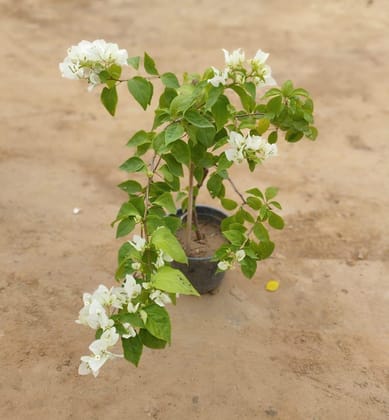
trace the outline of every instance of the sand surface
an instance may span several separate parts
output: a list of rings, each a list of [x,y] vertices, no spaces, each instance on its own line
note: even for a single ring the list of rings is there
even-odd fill
[[[389,155],[388,132],[389,110],[389,4],[387,0],[248,0],[244,2],[192,0],[104,0],[0,0],[0,90],[1,94],[0,129],[0,416],[1,420],[48,419],[129,419],[192,420],[196,419],[377,420],[389,418],[389,216]],[[124,145],[133,131],[148,126],[151,120],[123,91],[116,119],[112,119],[99,103],[97,90],[88,94],[85,84],[61,79],[57,66],[71,44],[101,38],[118,43],[132,55],[149,51],[162,71],[202,70],[207,65],[223,66],[222,48],[243,47],[250,56],[259,48],[272,53],[269,60],[276,80],[291,79],[310,90],[316,101],[316,113],[320,136],[316,143],[280,144],[280,157],[267,162],[256,175],[259,187],[279,186],[287,227],[276,239],[275,256],[262,264],[252,282],[230,271],[218,293],[197,299],[183,297],[171,311],[173,323],[173,345],[165,351],[145,351],[139,369],[122,361],[107,364],[98,378],[77,376],[80,355],[86,354],[93,332],[74,323],[81,305],[81,292],[94,290],[99,283],[112,284],[119,244],[109,226],[125,196],[114,186],[126,178],[117,168],[130,154]],[[254,183],[240,167],[234,171],[234,179],[244,187]],[[273,295],[263,289],[268,279],[279,279],[281,288]],[[76,216],[71,212],[76,206],[83,210]]]

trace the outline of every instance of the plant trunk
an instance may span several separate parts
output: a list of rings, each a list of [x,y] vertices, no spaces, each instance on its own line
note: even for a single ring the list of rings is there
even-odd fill
[[[189,168],[189,175],[188,198],[187,217],[186,221],[185,242],[185,250],[187,255],[190,255],[191,245],[191,239],[192,227],[193,215],[194,193],[193,183],[194,179],[194,173],[193,175],[194,169],[192,162]]]

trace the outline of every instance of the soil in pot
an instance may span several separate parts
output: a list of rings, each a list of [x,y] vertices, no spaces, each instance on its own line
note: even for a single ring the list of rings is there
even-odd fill
[[[220,223],[210,218],[204,218],[200,215],[198,225],[199,223],[200,238],[197,237],[197,232],[192,231],[190,250],[188,257],[193,257],[197,258],[202,257],[211,257],[218,248],[226,242],[220,230]],[[184,240],[185,230],[182,229],[177,232],[177,238],[184,247]]]
[[[218,210],[204,206],[197,206],[197,210],[198,224],[201,235],[199,238],[195,231],[192,232],[191,250],[188,256],[188,265],[176,263],[174,265],[182,271],[201,295],[215,290],[220,284],[224,276],[224,272],[217,272],[217,262],[211,261],[212,257],[217,249],[226,242],[220,230],[220,223],[226,216],[224,213]],[[177,238],[184,246],[184,229],[177,232]],[[179,211],[178,215],[183,214]]]

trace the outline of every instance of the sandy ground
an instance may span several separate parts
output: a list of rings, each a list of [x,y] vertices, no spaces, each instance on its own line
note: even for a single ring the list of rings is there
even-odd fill
[[[388,127],[389,7],[388,0],[248,0],[244,2],[192,0],[135,1],[129,0],[0,0],[1,77],[0,148],[1,199],[0,204],[0,418],[4,420],[25,419],[195,419],[376,420],[389,418],[389,300],[388,280],[389,239]],[[129,155],[124,145],[130,134],[151,121],[123,92],[117,117],[113,120],[99,104],[97,91],[89,94],[84,84],[61,79],[57,67],[69,46],[84,38],[114,41],[134,55],[148,50],[163,71],[201,70],[208,65],[223,66],[222,48],[243,47],[251,56],[259,47],[269,52],[274,75],[280,81],[290,78],[310,90],[315,99],[320,137],[316,143],[306,141],[296,145],[280,144],[280,157],[268,162],[257,175],[259,186],[278,185],[288,227],[278,236],[275,256],[262,264],[252,282],[231,271],[217,294],[196,298],[182,298],[173,310],[173,344],[167,351],[145,351],[140,369],[121,361],[106,365],[98,378],[77,376],[80,355],[85,354],[92,337],[89,330],[75,324],[83,291],[92,290],[100,283],[112,284],[118,243],[109,225],[125,196],[114,186],[125,178],[117,168]],[[264,291],[265,281],[274,278],[282,283],[277,294]],[[244,186],[253,184],[246,174],[237,170],[234,177]],[[74,206],[83,209],[78,216],[71,214]]]

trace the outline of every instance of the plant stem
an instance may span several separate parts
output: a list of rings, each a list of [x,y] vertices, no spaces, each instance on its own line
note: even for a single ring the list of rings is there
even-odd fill
[[[192,222],[193,218],[193,213],[194,191],[193,183],[194,179],[194,167],[192,163],[190,163],[189,170],[189,175],[188,198],[187,217],[186,221],[185,244],[185,250],[188,256],[189,255],[191,247]]]
[[[232,181],[230,177],[227,178],[227,179],[236,193],[238,194],[242,201],[242,204],[246,204],[246,201],[244,197],[237,188],[233,181]]]

